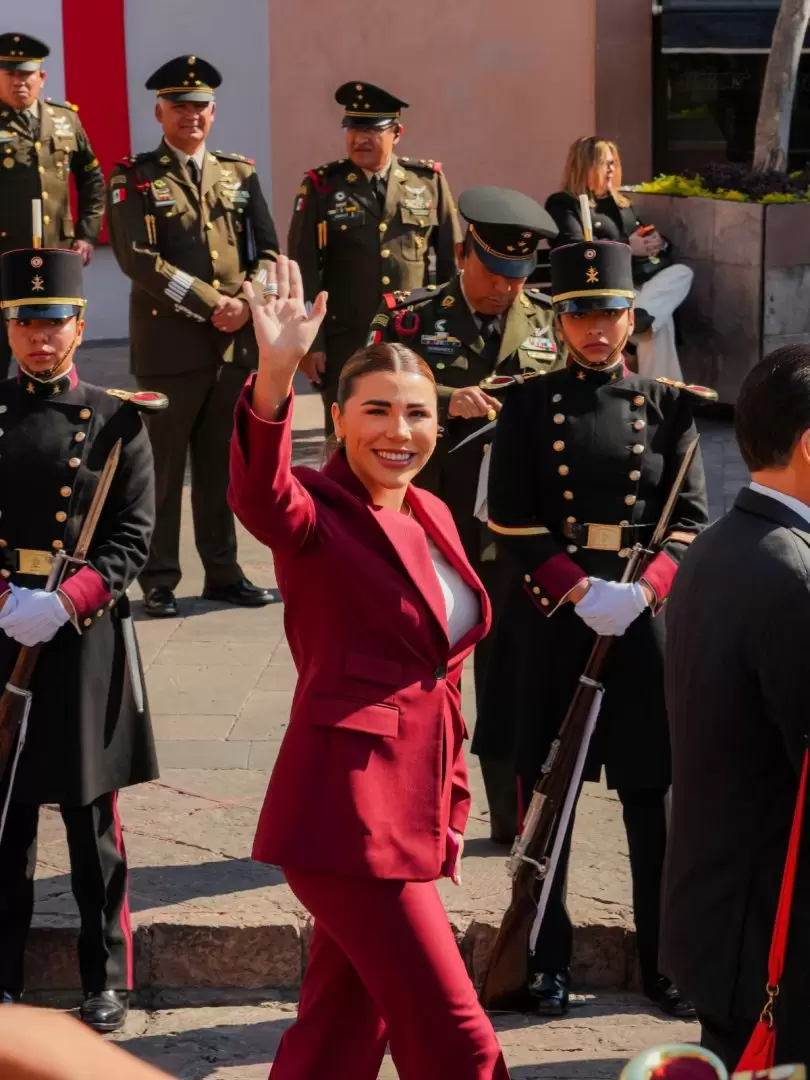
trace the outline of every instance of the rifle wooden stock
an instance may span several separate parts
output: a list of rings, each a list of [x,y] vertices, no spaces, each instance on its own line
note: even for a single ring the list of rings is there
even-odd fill
[[[6,688],[0,697],[0,780],[4,776],[22,720],[25,708],[25,701],[23,697]],[[42,645],[37,645],[32,647],[22,647],[9,680],[10,684],[22,689],[29,687]]]
[[[548,865],[548,860],[554,841],[560,813],[574,775],[578,756],[613,637],[597,637],[561,727],[534,791],[522,833],[517,840],[513,852],[517,857],[517,866],[514,871],[511,900],[498,932],[480,995],[484,1008],[523,1010],[528,1004],[529,969],[528,964],[530,935],[537,911],[537,885]],[[634,582],[641,578],[650,555],[656,551],[664,540],[675,505],[698,447],[697,437],[687,449],[655,529],[649,551],[635,545],[621,581]]]

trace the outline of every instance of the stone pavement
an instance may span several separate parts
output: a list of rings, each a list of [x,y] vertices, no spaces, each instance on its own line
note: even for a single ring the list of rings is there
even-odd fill
[[[697,1041],[698,1025],[668,1020],[647,1011],[640,1000],[628,995],[579,996],[567,1018],[544,1022],[521,1016],[502,1014],[492,1017],[514,1080],[615,1080],[625,1062],[644,1049],[669,1042]],[[127,1050],[183,1080],[264,1080],[282,1032],[294,1020],[295,1006],[292,1002],[271,1001],[238,1007],[169,1008],[156,1013],[132,1013],[125,1029],[115,1040]],[[389,1057],[380,1072],[380,1080],[394,1080],[397,1074]]]
[[[284,637],[282,604],[255,611],[228,608],[199,600],[203,573],[194,549],[186,498],[182,550],[185,575],[178,591],[181,612],[175,620],[150,620],[135,609],[162,769],[161,781],[125,791],[120,802],[131,867],[131,903],[136,934],[136,983],[143,989],[207,987],[222,988],[297,987],[305,963],[309,922],[276,870],[250,861],[251,839],[266,784],[287,721],[296,673]],[[583,985],[616,989],[635,985],[628,866],[619,805],[605,788],[588,784],[579,809],[569,894],[576,926],[576,974]],[[479,977],[509,894],[502,850],[489,844],[486,805],[477,760],[470,758],[473,804],[462,888],[441,882],[442,893],[471,973]],[[29,987],[47,989],[77,986],[74,953],[76,910],[69,888],[68,861],[61,820],[55,810],[44,807],[41,818],[36,917],[29,950]],[[703,423],[704,452],[714,515],[723,512],[746,477],[727,425],[715,421]],[[319,398],[303,389],[296,406],[295,447],[296,459],[316,464],[320,454],[321,408]],[[80,362],[85,378],[106,385],[129,385],[124,345],[84,348]],[[274,584],[270,552],[240,530],[240,552],[244,570],[255,582]],[[465,712],[474,717],[472,678],[465,679]]]

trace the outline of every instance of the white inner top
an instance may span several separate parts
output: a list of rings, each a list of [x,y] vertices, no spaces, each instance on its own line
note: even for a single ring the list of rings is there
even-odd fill
[[[464,580],[458,571],[449,563],[430,538],[426,537],[430,554],[441,588],[445,602],[450,643],[452,647],[465,636],[480,621],[480,606],[477,594]]]

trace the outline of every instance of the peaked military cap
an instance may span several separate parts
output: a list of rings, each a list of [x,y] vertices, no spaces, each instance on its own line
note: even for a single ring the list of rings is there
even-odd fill
[[[345,108],[342,127],[378,128],[387,126],[399,118],[402,109],[408,107],[408,103],[373,84],[358,82],[347,82],[337,89],[334,99]]]
[[[553,249],[550,256],[552,304],[558,313],[578,313],[596,310],[632,308],[635,295],[632,273],[632,257],[629,245],[614,241],[584,241]]]
[[[7,319],[60,319],[80,314],[86,305],[83,282],[83,267],[81,254],[67,249],[32,248],[14,250],[0,255],[0,307]]]
[[[0,35],[0,70],[15,71],[34,71],[40,68],[44,59],[50,54],[50,48],[43,42],[31,36],[19,33],[9,32]]]
[[[493,272],[508,278],[524,278],[529,276],[536,267],[538,246],[542,239],[553,239],[559,232],[549,213],[533,199],[517,191],[496,187],[476,187],[463,192],[458,201],[459,210],[468,223],[479,259]]]
[[[146,89],[155,90],[158,97],[177,102],[207,102],[213,100],[215,89],[222,84],[222,75],[212,64],[194,55],[177,56],[164,64],[152,74],[146,83]]]

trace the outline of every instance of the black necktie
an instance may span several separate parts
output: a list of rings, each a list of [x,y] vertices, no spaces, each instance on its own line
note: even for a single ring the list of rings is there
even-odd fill
[[[387,196],[387,183],[386,178],[375,174],[372,179],[372,184],[374,192],[381,209],[384,210]]]
[[[19,118],[22,125],[28,134],[32,139],[36,139],[38,132],[38,120],[29,109],[19,113]]]
[[[481,335],[485,343],[482,356],[494,366],[497,362],[501,341],[499,317],[495,315],[485,315],[479,314],[478,318],[481,325]]]
[[[190,157],[186,163],[187,172],[195,189],[199,190],[201,176],[200,169],[195,159]]]

